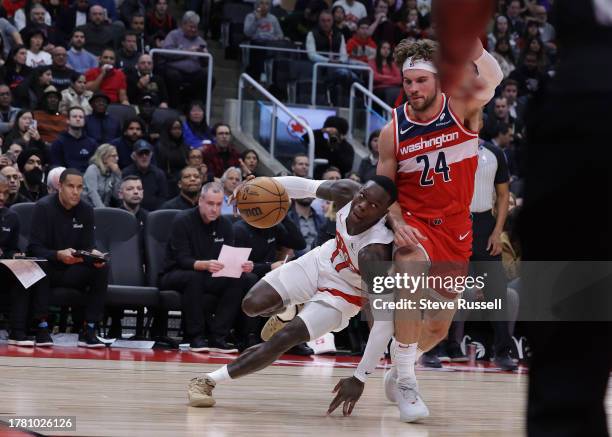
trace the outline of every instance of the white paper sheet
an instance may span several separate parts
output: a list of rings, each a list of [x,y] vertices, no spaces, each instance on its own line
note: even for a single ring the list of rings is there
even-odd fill
[[[242,273],[242,264],[248,261],[252,248],[239,248],[226,245],[223,245],[219,254],[218,261],[224,265],[223,269],[217,272],[212,274],[212,277],[222,277],[239,278]]]
[[[45,273],[36,262],[30,260],[8,259],[4,260],[0,260],[1,263],[7,266],[21,283],[25,289],[27,289],[47,275]]]
[[[123,340],[117,340],[110,346],[113,348],[141,349],[151,349],[155,345],[155,341],[145,341]]]

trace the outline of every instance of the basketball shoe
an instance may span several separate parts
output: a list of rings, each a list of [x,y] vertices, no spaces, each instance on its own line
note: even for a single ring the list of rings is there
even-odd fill
[[[210,407],[214,406],[216,402],[212,395],[212,392],[216,384],[211,378],[206,375],[205,376],[193,378],[190,382],[188,388],[188,393],[189,405],[193,407]]]
[[[390,370],[385,373],[384,378],[384,389],[385,395],[388,400],[393,403],[397,402],[398,395],[397,374],[397,370],[396,366],[392,366]]]
[[[288,307],[281,313],[271,316],[266,323],[262,329],[260,335],[263,341],[267,341],[277,332],[284,328],[286,324],[290,322],[296,316],[303,305],[297,305]]]
[[[398,385],[397,400],[400,413],[400,420],[403,422],[414,422],[418,420],[429,416],[429,411],[418,391],[418,385],[416,380],[408,382],[407,384]]]

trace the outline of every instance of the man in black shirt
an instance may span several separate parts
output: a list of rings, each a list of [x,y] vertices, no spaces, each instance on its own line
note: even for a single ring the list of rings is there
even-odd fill
[[[43,180],[44,175],[43,170],[45,154],[37,149],[31,148],[24,151],[18,156],[17,163],[20,171],[23,176],[23,180],[19,189],[19,193],[33,203],[43,197],[47,194],[47,187]]]
[[[352,169],[354,157],[354,149],[345,139],[348,129],[348,122],[343,117],[331,116],[325,120],[323,128],[314,131],[315,141],[315,159],[328,159],[328,166],[334,166],[339,168],[341,174],[346,174]],[[314,179],[321,179],[323,172],[327,166],[319,166],[314,169]]]
[[[156,107],[167,108],[168,97],[166,87],[162,77],[157,75],[153,71],[153,61],[151,56],[147,54],[143,54],[139,56],[138,61],[135,67],[125,71],[127,82],[127,91],[130,102],[134,103],[138,103],[142,102],[143,97],[147,95],[152,97],[152,104]]]
[[[143,200],[143,186],[142,181],[137,175],[128,175],[123,178],[119,189],[118,196],[121,201],[119,208],[134,214],[140,226],[139,241],[140,249],[144,259],[144,230],[149,211],[141,207]]]
[[[66,287],[76,289],[87,294],[85,309],[85,325],[79,335],[79,346],[94,348],[105,346],[96,337],[96,326],[102,319],[108,282],[108,266],[104,263],[85,264],[83,259],[74,255],[75,250],[85,250],[101,255],[94,247],[94,217],[93,208],[85,202],[81,202],[81,195],[83,188],[83,177],[77,169],[67,169],[60,175],[60,184],[58,193],[44,198],[37,202],[33,213],[28,251],[28,255],[48,260],[44,267],[51,287]]]
[[[167,201],[162,205],[161,209],[178,209],[183,210],[192,208],[198,204],[200,191],[202,187],[202,178],[199,170],[193,167],[185,167],[181,172],[178,184],[180,192],[176,197]]]
[[[227,342],[227,337],[240,310],[242,298],[250,285],[249,279],[244,273],[250,273],[253,269],[253,261],[247,261],[242,266],[243,275],[239,278],[212,277],[211,273],[218,272],[224,265],[217,260],[223,245],[234,246],[234,234],[231,222],[220,215],[224,194],[223,188],[220,184],[213,182],[207,184],[202,188],[197,207],[179,213],[175,219],[171,229],[166,251],[165,269],[160,281],[160,286],[165,289],[174,289],[182,293],[183,316],[185,325],[185,333],[190,342],[190,350],[195,352],[212,351],[229,353],[238,352],[236,348]],[[206,326],[208,342],[204,339]]]
[[[136,176],[142,181],[142,185],[144,192],[142,202],[142,207],[149,211],[157,210],[167,199],[168,195],[168,189],[166,177],[163,171],[151,162],[153,151],[153,147],[145,140],[137,140],[131,156],[133,163],[122,170],[123,177],[130,176]]]
[[[0,264],[0,278],[1,290],[11,291],[10,327],[9,344],[20,346],[52,346],[53,344],[48,330],[47,319],[49,292],[48,284],[44,278],[31,286],[26,290],[10,271]],[[8,180],[0,174],[0,259],[11,259],[20,252],[18,248],[19,227],[19,219],[17,214],[7,208],[6,204],[9,194]],[[26,335],[28,309],[32,307],[33,316],[38,321],[38,327],[35,342]]]
[[[0,169],[0,174],[6,178],[7,180],[9,192],[8,198],[5,200],[5,204],[7,207],[15,204],[29,202],[29,200],[20,193],[21,180],[21,176],[18,170],[17,170],[11,165],[3,167],[1,171]]]

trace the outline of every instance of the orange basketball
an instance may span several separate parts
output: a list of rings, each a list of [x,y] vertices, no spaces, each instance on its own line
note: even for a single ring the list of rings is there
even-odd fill
[[[278,224],[284,219],[288,211],[289,205],[289,197],[284,187],[274,179],[269,177],[257,177],[245,183],[237,196],[237,208],[242,218],[251,225],[257,228],[269,228]]]

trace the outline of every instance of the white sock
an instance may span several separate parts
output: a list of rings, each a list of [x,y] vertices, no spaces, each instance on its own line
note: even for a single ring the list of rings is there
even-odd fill
[[[229,374],[228,371],[227,365],[225,365],[220,368],[212,372],[207,374],[210,378],[214,380],[216,384],[221,383],[219,382],[227,381],[232,379]]]
[[[416,380],[415,369],[415,364],[417,352],[417,343],[408,344],[404,344],[394,340],[393,347],[394,345],[394,359],[398,373],[398,385],[412,383]]]
[[[284,322],[288,322],[292,320],[297,314],[297,307],[294,305],[290,305],[282,312],[277,314],[277,316],[280,320]]]

